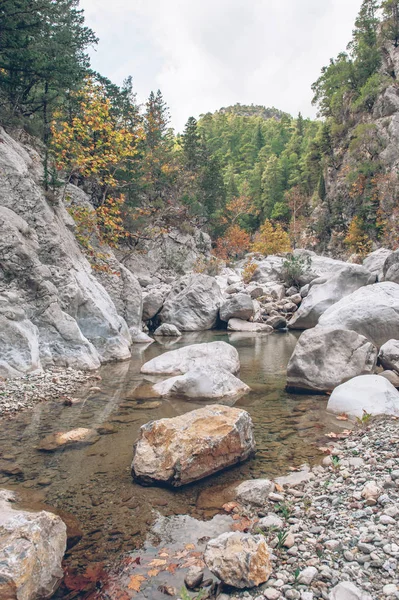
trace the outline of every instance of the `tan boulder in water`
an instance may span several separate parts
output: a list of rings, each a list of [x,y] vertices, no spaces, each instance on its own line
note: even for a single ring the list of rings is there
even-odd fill
[[[98,441],[100,437],[95,429],[80,428],[66,432],[59,432],[48,435],[40,442],[37,448],[38,450],[52,452],[64,447],[74,447],[93,444]]]
[[[250,588],[261,585],[269,579],[273,569],[270,560],[270,553],[264,537],[260,535],[254,535],[235,532],[231,533],[225,533],[210,541],[207,545],[204,557],[205,562],[210,571],[226,584],[239,589]]]
[[[165,484],[177,487],[193,482],[213,474],[220,470],[246,460],[256,450],[251,417],[246,411],[219,405],[213,405],[196,410],[174,418],[152,421],[141,427],[140,438],[136,446],[132,467],[132,476],[142,484]]]
[[[0,491],[0,598],[10,600],[34,600],[51,597],[57,588],[63,577],[62,561],[66,548],[67,537],[65,524],[59,517],[46,511],[36,512],[30,512],[14,509],[9,500],[13,500],[13,495],[6,491]]]

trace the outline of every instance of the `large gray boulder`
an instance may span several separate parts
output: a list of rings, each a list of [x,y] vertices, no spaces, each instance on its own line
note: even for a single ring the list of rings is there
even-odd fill
[[[374,415],[399,415],[399,392],[387,379],[378,375],[364,375],[352,379],[335,388],[328,401],[327,410],[334,413],[344,413],[350,416],[361,418],[364,412]]]
[[[10,343],[4,336],[0,342],[3,375],[11,376],[51,365],[88,369],[95,369],[103,362],[129,358],[131,338],[129,328],[141,325],[141,290],[135,277],[117,261],[109,248],[102,247],[101,251],[108,266],[103,273],[92,268],[76,238],[76,223],[67,211],[63,200],[71,206],[93,210],[83,192],[74,186],[68,186],[64,199],[47,200],[42,187],[43,171],[41,157],[27,142],[27,137],[17,141],[0,129],[0,308],[4,321],[2,329],[11,331],[16,340],[15,352],[10,355]],[[39,363],[37,359],[37,348],[39,348]]]
[[[250,295],[243,293],[233,294],[226,302],[224,302],[220,308],[220,320],[227,322],[233,318],[240,319],[246,321],[253,317],[254,313],[254,306],[253,301]]]
[[[384,248],[379,248],[373,252],[368,255],[363,261],[363,265],[367,270],[376,275],[379,281],[383,280],[383,273],[384,265],[388,257],[392,254],[392,250]]]
[[[240,369],[240,364],[238,352],[233,346],[225,342],[218,341],[209,343],[195,344],[167,352],[150,360],[142,366],[141,372],[145,374],[161,374],[182,375],[194,369],[211,366],[224,369],[234,374],[238,373]]]
[[[312,282],[311,287],[309,292],[291,321],[288,326],[293,329],[309,329],[316,326],[320,317],[329,307],[358,289],[376,282],[376,275],[361,266],[352,264],[348,264],[341,269],[327,278],[325,277],[316,279]]]
[[[381,364],[385,369],[395,371],[399,374],[399,340],[395,339],[391,339],[386,342],[380,349],[379,355],[378,357]]]
[[[244,332],[255,333],[272,333],[273,327],[270,325],[263,323],[254,322],[250,322],[235,318],[231,318],[228,323],[228,331]]]
[[[378,350],[366,338],[353,331],[328,328],[317,327],[301,334],[287,367],[287,388],[320,392],[330,391],[345,381],[359,375],[373,374],[376,366]]]
[[[156,384],[153,389],[161,396],[183,396],[188,398],[207,399],[216,399],[240,395],[249,392],[251,388],[227,370],[212,366],[202,366],[191,370],[183,375],[170,378],[162,382]]]
[[[143,321],[147,321],[155,317],[162,308],[164,303],[164,295],[161,293],[155,290],[150,292],[143,297],[143,313],[142,315]]]
[[[7,600],[37,600],[51,597],[59,585],[63,577],[62,561],[66,548],[67,537],[65,524],[59,517],[46,511],[34,512],[14,509],[11,502],[13,495],[5,491],[0,491],[0,598]]]
[[[223,297],[220,289],[214,277],[201,274],[194,274],[182,277],[173,287],[166,299],[160,315],[160,321],[173,324],[181,331],[199,331],[208,330],[214,328],[217,322],[220,307],[223,302]]]
[[[314,252],[298,249],[293,252],[294,256],[308,257],[310,261],[309,269],[302,278],[301,285],[306,284],[319,277],[329,278],[334,274],[346,267],[348,263],[327,257],[316,255]],[[285,258],[271,255],[257,262],[258,266],[252,280],[261,283],[267,283],[273,281],[284,281],[284,266]]]
[[[386,259],[383,268],[383,277],[384,281],[390,281],[399,284],[399,250],[395,250],[397,251],[391,253]]]
[[[356,586],[352,582],[346,581],[342,581],[335,586],[331,591],[329,595],[329,600],[373,600],[371,595]]]
[[[238,532],[232,532],[223,534],[216,538],[209,541],[206,547],[204,558],[206,564],[210,571],[215,575],[225,584],[239,589],[256,587],[267,581],[270,577],[272,570],[269,551],[264,536],[247,534]]]
[[[389,340],[393,338],[399,339],[399,285],[391,282],[382,282],[359,289],[330,307],[319,319],[319,325],[323,327],[332,327],[353,330],[369,339],[378,349]]]
[[[1,350],[0,359],[0,377],[19,377],[27,373],[33,372],[41,370],[40,356],[38,338],[38,329],[32,322],[24,318],[18,320],[0,315],[0,346]]]
[[[132,476],[141,483],[148,484],[159,483],[177,487],[191,483],[245,460],[256,450],[251,417],[246,411],[219,405],[213,405],[186,413],[177,417],[152,421],[141,427],[139,439],[136,446],[132,467]]]

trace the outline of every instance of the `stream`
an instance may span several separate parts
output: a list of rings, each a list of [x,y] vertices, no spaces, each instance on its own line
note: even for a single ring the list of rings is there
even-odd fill
[[[38,404],[32,411],[23,412],[10,419],[0,433],[1,458],[16,466],[13,473],[0,476],[0,486],[16,491],[21,498],[21,507],[34,509],[47,507],[61,515],[68,524],[72,544],[65,557],[66,577],[54,598],[61,599],[79,598],[125,600],[132,598],[167,599],[165,586],[182,587],[185,569],[197,562],[208,538],[230,530],[233,518],[220,509],[228,499],[228,490],[232,483],[250,478],[282,476],[292,468],[320,461],[319,447],[326,433],[339,428],[334,417],[326,413],[327,397],[289,394],[285,392],[286,366],[299,336],[292,333],[276,333],[272,335],[232,333],[217,331],[186,334],[177,340],[158,341],[147,347],[133,346],[131,361],[106,365],[97,372],[103,379],[91,382],[92,392],[85,385],[78,394],[81,401],[66,407],[61,401]],[[194,343],[210,342],[217,340],[229,342],[237,348],[241,363],[240,377],[253,390],[234,404],[248,411],[253,419],[257,446],[256,456],[245,463],[182,489],[143,487],[132,482],[130,471],[134,443],[138,437],[140,426],[150,420],[179,415],[205,405],[197,401],[153,399],[149,391],[151,383],[165,378],[140,375],[140,368],[143,363],[166,351]],[[95,444],[50,453],[37,451],[37,446],[45,436],[58,431],[67,431],[79,427],[100,428],[100,438]]]

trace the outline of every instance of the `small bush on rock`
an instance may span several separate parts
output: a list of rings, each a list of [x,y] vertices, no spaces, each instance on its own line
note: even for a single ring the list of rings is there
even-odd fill
[[[288,286],[300,287],[301,283],[301,277],[310,271],[311,265],[311,258],[308,256],[297,256],[290,254],[283,263],[283,274],[285,282]]]
[[[252,260],[248,262],[247,262],[242,272],[242,277],[245,284],[251,283],[250,282],[255,272],[258,267],[258,264],[252,261]]]

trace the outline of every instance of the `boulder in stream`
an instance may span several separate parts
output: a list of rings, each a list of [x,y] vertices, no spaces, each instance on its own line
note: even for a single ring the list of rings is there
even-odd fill
[[[140,484],[161,484],[177,487],[194,482],[247,459],[255,452],[255,444],[252,419],[246,411],[219,405],[208,406],[173,418],[167,418],[147,423],[141,427],[139,439],[136,446],[132,466],[132,475]]]
[[[334,413],[344,413],[350,416],[361,418],[364,412],[373,415],[390,415],[399,416],[399,392],[387,379],[378,375],[364,375],[352,379],[335,388],[328,401],[327,410]]]
[[[358,289],[329,308],[319,319],[319,325],[325,327],[333,327],[352,330],[366,337],[378,348],[392,338],[399,339],[399,284],[390,282],[381,282]]]
[[[13,495],[6,491],[0,491],[0,598],[7,600],[36,600],[40,598],[50,598],[54,593],[63,578],[62,560],[66,549],[67,538],[66,527],[62,520],[57,516],[47,511],[35,512],[14,509],[11,502]]]
[[[263,323],[255,323],[246,321],[236,318],[231,318],[228,323],[228,330],[231,331],[245,332],[256,333],[273,333],[273,326]]]
[[[37,447],[38,450],[46,452],[54,452],[61,448],[70,447],[75,447],[94,444],[100,439],[100,437],[96,429],[79,428],[66,432],[59,432],[51,434],[42,439]]]
[[[236,396],[249,392],[250,388],[243,382],[228,371],[217,367],[207,366],[203,366],[191,370],[183,375],[170,378],[154,385],[155,392],[161,396],[183,396],[188,398],[207,399],[217,399],[225,397]]]
[[[241,319],[245,321],[249,320],[254,314],[254,305],[251,296],[245,293],[239,293],[231,296],[220,308],[220,320],[227,322],[233,318]]]
[[[169,323],[173,324],[181,331],[202,331],[214,328],[217,322],[219,309],[223,302],[223,296],[215,278],[202,274],[191,274],[183,277],[176,282],[166,299],[160,314],[160,318],[163,323]]]
[[[254,535],[236,532],[222,534],[208,543],[204,555],[205,562],[210,571],[225,584],[239,589],[252,588],[266,582],[270,577],[272,570],[269,551],[265,539],[262,535]]]
[[[329,307],[358,289],[367,285],[375,283],[376,279],[376,275],[371,273],[365,268],[361,266],[353,264],[349,264],[328,278],[319,278],[313,281],[308,294],[293,318],[289,323],[289,327],[293,329],[308,329],[316,326],[320,317]]]
[[[181,332],[179,330],[175,325],[167,323],[163,323],[160,327],[158,327],[154,333],[155,338],[156,337],[179,337],[181,336]]]
[[[376,367],[378,349],[363,336],[353,331],[335,328],[316,327],[302,333],[295,348],[287,367],[287,385],[288,389],[307,390],[315,392],[331,391],[343,382],[359,375],[373,374]]]
[[[167,352],[154,358],[143,365],[141,369],[141,373],[158,375],[159,374],[182,375],[193,369],[205,366],[212,366],[224,369],[234,374],[240,371],[240,364],[238,352],[233,346],[225,342],[219,341],[209,343],[195,344]]]

